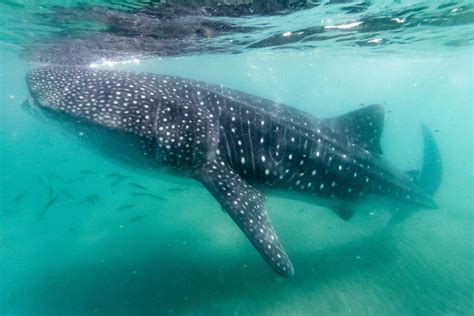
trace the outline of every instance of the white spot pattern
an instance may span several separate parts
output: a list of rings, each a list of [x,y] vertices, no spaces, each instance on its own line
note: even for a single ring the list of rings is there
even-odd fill
[[[42,106],[112,128],[136,134],[150,141],[156,141],[157,157],[175,167],[197,170],[211,161],[213,174],[222,184],[216,197],[224,207],[232,207],[229,213],[249,237],[265,259],[280,273],[289,274],[291,264],[280,244],[268,243],[276,238],[263,207],[263,198],[240,178],[259,181],[268,186],[277,186],[329,198],[352,199],[366,192],[393,193],[400,199],[418,202],[422,199],[406,176],[395,173],[377,156],[355,142],[361,140],[362,135],[346,135],[334,126],[283,105],[228,89],[183,78],[153,74],[139,74],[74,67],[46,67],[32,71],[28,77],[29,88],[35,100]],[[264,230],[265,236],[251,234]],[[364,118],[368,123],[372,122],[369,116]],[[361,131],[361,127],[357,125],[356,130]]]

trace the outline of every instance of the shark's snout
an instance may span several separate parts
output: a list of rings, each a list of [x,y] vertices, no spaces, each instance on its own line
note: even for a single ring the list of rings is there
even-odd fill
[[[40,90],[39,91],[38,86],[34,80],[34,78],[33,71],[29,71],[26,77],[26,81],[29,92],[32,98],[36,101],[38,95]]]
[[[24,108],[29,107],[30,109],[32,105],[35,104],[39,106],[46,106],[48,91],[48,84],[44,78],[42,72],[38,70],[33,70],[28,73],[26,77],[26,81],[28,89],[33,100],[33,102],[28,102],[28,104],[23,106]]]

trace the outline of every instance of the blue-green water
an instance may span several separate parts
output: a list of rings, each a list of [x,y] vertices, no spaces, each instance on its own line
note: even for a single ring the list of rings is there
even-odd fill
[[[266,315],[345,314],[474,314],[473,117],[473,83],[472,8],[467,3],[421,10],[420,20],[436,16],[435,22],[404,30],[378,29],[376,35],[361,31],[353,33],[348,42],[326,39],[314,42],[306,47],[303,41],[280,47],[249,47],[284,30],[292,32],[331,20],[333,25],[352,23],[360,18],[382,16],[384,12],[401,12],[414,4],[388,2],[364,12],[341,16],[339,8],[329,5],[278,16],[237,18],[227,19],[250,26],[269,24],[268,28],[248,34],[241,47],[219,46],[219,52],[194,51],[176,56],[149,56],[134,62],[105,67],[172,74],[219,84],[288,104],[320,117],[335,116],[357,108],[362,104],[382,103],[387,113],[383,139],[384,157],[401,169],[407,170],[419,167],[422,152],[421,121],[435,131],[444,163],[443,182],[435,197],[440,207],[436,210],[421,210],[400,225],[388,230],[384,227],[391,214],[385,209],[360,210],[350,222],[343,222],[326,208],[269,193],[266,206],[296,269],[294,279],[282,279],[266,265],[234,223],[199,182],[170,175],[163,170],[145,171],[123,164],[88,147],[77,137],[72,137],[58,123],[32,116],[20,107],[28,97],[25,73],[38,64],[24,53],[24,47],[60,30],[73,32],[63,25],[51,26],[51,21],[38,13],[51,13],[53,4],[75,8],[76,3],[58,1],[42,8],[28,2],[4,1],[0,36],[0,315],[175,314],[262,314]],[[240,35],[230,33],[210,39],[213,47]],[[355,44],[375,38],[388,39],[384,46]],[[141,190],[136,184],[165,199],[132,195]],[[457,7],[469,13],[459,21],[451,19]],[[38,222],[38,216],[45,208],[44,218]],[[200,40],[198,47],[206,47],[206,41]],[[106,7],[121,7],[119,2]]]

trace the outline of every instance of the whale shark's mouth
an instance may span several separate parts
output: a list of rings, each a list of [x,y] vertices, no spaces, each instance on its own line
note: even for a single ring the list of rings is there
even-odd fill
[[[36,116],[40,114],[40,107],[36,100],[32,97],[28,97],[21,105],[22,109],[31,114],[34,116]]]
[[[21,106],[23,110],[30,114],[31,115],[35,118],[43,122],[49,121],[49,118],[45,110],[48,108],[43,107],[39,102],[32,97],[30,97],[24,101]]]

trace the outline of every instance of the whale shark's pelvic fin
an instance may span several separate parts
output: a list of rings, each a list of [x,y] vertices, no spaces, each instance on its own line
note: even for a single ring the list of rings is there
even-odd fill
[[[294,276],[294,271],[293,266],[278,238],[273,228],[267,213],[264,207],[264,198],[261,193],[247,183],[229,166],[223,161],[218,159],[206,163],[199,172],[197,177],[205,186],[247,236],[251,242],[265,260],[275,271],[284,276]]]
[[[332,128],[345,134],[355,143],[376,154],[382,154],[381,144],[380,141],[384,126],[384,111],[381,105],[372,105],[332,118],[326,119],[325,122]]]
[[[355,208],[354,208],[349,204],[343,203],[343,204],[336,206],[332,208],[333,212],[337,214],[339,217],[340,218],[345,221],[349,221],[353,216],[355,213]]]

